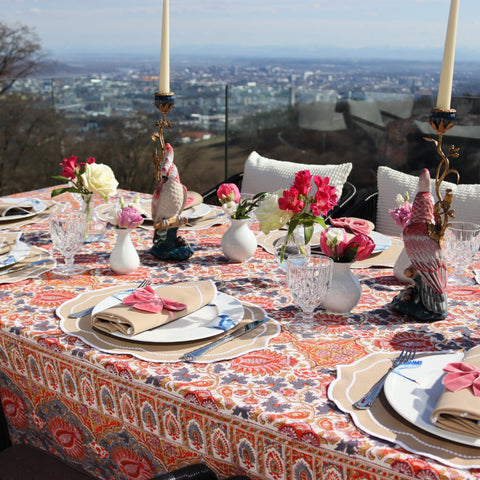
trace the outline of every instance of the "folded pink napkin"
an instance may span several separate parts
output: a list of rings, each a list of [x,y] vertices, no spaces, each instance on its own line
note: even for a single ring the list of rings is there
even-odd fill
[[[119,332],[129,336],[133,336],[144,331],[152,329],[187,315],[207,305],[213,301],[217,292],[215,284],[209,280],[192,282],[184,282],[173,285],[150,287],[158,298],[167,299],[162,302],[162,309],[155,308],[160,302],[152,296],[150,291],[146,289],[137,289],[137,296],[134,291],[117,305],[99,312],[92,316],[92,326],[106,333]],[[144,309],[134,307],[143,304]],[[123,303],[126,299],[128,304]],[[164,308],[166,303],[168,307]]]
[[[123,305],[132,306],[134,309],[154,313],[158,313],[163,310],[176,311],[181,311],[187,308],[185,304],[173,301],[163,297],[160,297],[150,285],[146,287],[137,289],[134,292],[123,299]]]
[[[358,218],[352,217],[342,217],[328,220],[333,227],[343,228],[349,233],[356,234],[363,233],[368,235],[374,228],[374,224],[370,221]]]
[[[465,354],[462,362],[454,362],[447,365],[444,369],[446,373],[442,380],[445,390],[441,395],[431,415],[431,420],[437,427],[458,433],[478,437],[480,434],[480,345],[471,349]]]

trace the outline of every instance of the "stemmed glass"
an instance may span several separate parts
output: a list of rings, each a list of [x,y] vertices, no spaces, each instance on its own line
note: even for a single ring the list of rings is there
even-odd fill
[[[465,286],[472,285],[476,282],[471,278],[465,276],[465,269],[472,261],[479,249],[480,243],[480,225],[470,222],[452,221],[446,231],[445,236],[445,249],[447,260],[454,268],[453,275],[449,276],[448,282],[450,285]]]
[[[332,278],[333,266],[333,260],[329,257],[322,255],[291,255],[286,260],[287,270],[287,284],[294,301],[301,307],[303,320],[312,320],[314,309],[320,305],[327,292]]]
[[[58,211],[51,214],[49,218],[50,234],[54,246],[64,257],[65,265],[57,265],[56,271],[64,275],[71,275],[83,271],[83,269],[74,265],[74,255],[84,243],[86,232],[86,214],[82,212],[64,211]]]

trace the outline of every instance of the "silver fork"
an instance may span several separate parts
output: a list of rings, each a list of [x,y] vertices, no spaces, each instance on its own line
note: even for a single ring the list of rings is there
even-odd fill
[[[392,365],[384,376],[376,383],[372,387],[361,399],[352,405],[358,409],[366,409],[370,408],[379,395],[382,389],[388,375],[392,370],[398,366],[406,363],[414,359],[416,354],[416,348],[406,348],[401,351],[398,357],[394,358]]]
[[[91,313],[93,311],[94,307],[89,307],[89,308],[82,310],[78,312],[70,313],[67,318],[80,318],[86,315]],[[143,288],[151,284],[151,280],[145,279],[138,285],[137,289],[138,288]]]

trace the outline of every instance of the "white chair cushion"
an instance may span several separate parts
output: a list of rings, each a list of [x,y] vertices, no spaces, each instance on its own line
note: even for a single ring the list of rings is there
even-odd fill
[[[352,163],[347,163],[336,165],[323,165],[296,163],[271,159],[264,157],[253,151],[246,160],[244,167],[244,173],[242,184],[241,193],[250,194],[255,194],[261,192],[272,192],[281,189],[288,189],[293,183],[295,175],[298,171],[309,170],[312,175],[318,175],[322,177],[329,177],[330,183],[337,188],[337,194],[339,199],[341,198],[343,186],[347,179],[352,167]]]
[[[377,173],[378,199],[376,226],[376,230],[384,234],[399,236],[402,234],[401,229],[396,225],[388,210],[396,208],[396,196],[399,194],[404,195],[407,190],[412,203],[418,190],[418,177],[397,171],[388,167],[380,166]],[[455,220],[464,221],[468,221],[480,224],[480,184],[463,184],[457,185],[453,183],[444,181],[441,186],[441,194],[443,196],[447,188],[452,189],[453,197],[452,207],[455,211]],[[435,191],[435,182],[433,178],[431,181],[431,192],[434,198],[437,202]]]

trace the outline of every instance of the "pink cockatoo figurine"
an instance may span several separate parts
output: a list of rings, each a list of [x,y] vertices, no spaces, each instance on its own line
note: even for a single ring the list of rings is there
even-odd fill
[[[185,206],[187,198],[187,188],[181,183],[177,168],[174,162],[174,152],[172,147],[168,142],[165,146],[165,153],[164,158],[159,168],[159,179],[152,198],[152,217],[155,228],[167,228],[171,225],[178,226],[179,218]]]
[[[428,170],[424,169],[420,175],[418,185],[418,192],[413,203],[411,219],[404,229],[403,234],[405,249],[411,262],[411,267],[404,272],[413,278],[415,284],[399,294],[392,302],[393,309],[402,313],[406,313],[421,321],[432,321],[442,319],[447,316],[447,298],[445,293],[447,285],[447,269],[444,251],[442,247],[443,239],[438,239],[434,233],[435,218],[434,213],[434,199],[430,191],[430,175]]]
[[[187,223],[187,218],[181,215],[185,206],[187,199],[187,188],[181,183],[178,171],[174,161],[174,152],[172,146],[166,143],[164,155],[156,173],[157,183],[152,199],[152,216],[155,232],[151,252],[158,258],[165,260],[181,260],[189,258],[193,254],[193,250],[185,239],[177,236],[177,231],[179,227]]]

